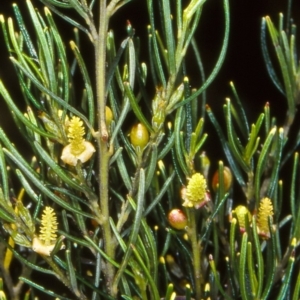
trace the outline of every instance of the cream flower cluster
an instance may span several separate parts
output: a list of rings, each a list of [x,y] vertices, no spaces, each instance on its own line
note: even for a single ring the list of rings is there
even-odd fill
[[[89,160],[95,151],[94,146],[90,142],[86,141],[83,137],[85,133],[82,120],[74,115],[69,124],[68,132],[69,144],[63,148],[61,159],[67,164],[74,166],[76,166],[79,160],[83,163]]]

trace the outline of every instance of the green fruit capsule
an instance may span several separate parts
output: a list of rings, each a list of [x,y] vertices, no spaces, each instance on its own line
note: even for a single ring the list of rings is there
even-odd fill
[[[147,129],[146,126],[141,123],[138,123],[131,128],[130,136],[130,140],[132,145],[137,148],[138,147],[142,150],[145,148],[149,141],[149,134]]]

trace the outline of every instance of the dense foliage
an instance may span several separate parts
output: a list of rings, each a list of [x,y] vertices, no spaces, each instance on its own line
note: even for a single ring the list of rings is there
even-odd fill
[[[229,42],[230,18],[229,0],[219,4],[224,16],[223,37],[218,57],[211,72],[205,77],[206,64],[201,59],[201,49],[195,38],[206,4],[204,0],[177,1],[161,0],[146,0],[148,26],[146,35],[137,36],[133,25],[128,20],[126,34],[120,44],[114,36],[121,28],[110,28],[116,13],[125,6],[135,6],[134,0],[40,0],[46,8],[36,10],[34,1],[26,0],[27,10],[21,11],[17,3],[13,3],[14,18],[0,15],[2,30],[1,39],[6,46],[10,60],[16,71],[22,99],[14,99],[4,83],[0,81],[1,102],[7,105],[23,139],[27,141],[30,151],[16,147],[7,133],[0,127],[0,276],[3,280],[0,289],[0,299],[33,299],[37,296],[64,299],[258,299],[299,299],[300,285],[298,244],[300,235],[299,157],[298,152],[300,126],[295,122],[300,98],[300,70],[296,46],[296,26],[281,14],[277,26],[267,17],[263,17],[261,27],[261,46],[267,70],[276,87],[286,100],[281,106],[285,118],[282,123],[273,116],[270,103],[266,103],[253,124],[233,82],[231,81],[232,99],[226,99],[221,116],[215,114],[206,100],[206,91],[222,68]],[[224,160],[211,156],[205,145],[211,134],[216,134],[215,146],[223,148]],[[64,27],[74,28],[74,40],[65,40]],[[201,77],[201,84],[193,88],[191,75]],[[65,22],[62,27],[56,25],[57,20]],[[211,170],[210,165],[218,165],[217,170]],[[281,170],[288,164],[288,173]],[[214,133],[206,132],[209,127]],[[191,67],[195,73],[189,74]]]

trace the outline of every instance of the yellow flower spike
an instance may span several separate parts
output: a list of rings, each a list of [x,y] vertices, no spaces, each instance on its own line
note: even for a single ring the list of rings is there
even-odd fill
[[[33,251],[46,256],[50,256],[51,253],[55,246],[55,244],[57,240],[57,218],[54,210],[50,207],[46,206],[43,212],[40,229],[40,234],[38,238],[36,235],[33,239],[32,247]]]
[[[85,149],[83,136],[85,135],[85,131],[83,126],[83,122],[78,117],[74,116],[71,120],[68,132],[69,141],[71,145],[71,152],[73,155],[77,155],[83,152]]]
[[[68,132],[69,144],[63,148],[61,159],[67,164],[74,166],[76,166],[79,159],[83,163],[89,160],[95,151],[94,146],[90,142],[86,141],[83,137],[85,134],[83,123],[78,117],[74,116],[69,123]]]
[[[257,221],[258,233],[262,238],[266,239],[270,238],[270,232],[268,222],[268,217],[272,217],[274,215],[273,211],[273,207],[272,202],[269,198],[266,197],[261,200],[260,203],[257,216]]]
[[[192,175],[192,176],[189,180],[187,187],[183,193],[182,191],[182,197],[184,201],[183,206],[186,207],[192,207],[199,208],[206,204],[206,203],[211,200],[206,191],[207,187],[207,183],[205,178],[202,174],[198,173],[196,173]]]
[[[50,245],[56,242],[57,236],[57,218],[54,210],[50,207],[46,206],[43,212],[41,223],[40,231],[40,235],[39,237],[45,244],[46,245]]]

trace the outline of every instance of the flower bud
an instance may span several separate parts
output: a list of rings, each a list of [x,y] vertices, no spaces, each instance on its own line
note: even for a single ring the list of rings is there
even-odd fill
[[[109,127],[113,119],[113,115],[111,110],[107,105],[106,107],[106,113],[105,111],[106,117],[106,125]]]
[[[251,215],[249,211],[246,206],[240,205],[238,206],[231,212],[235,213],[238,220],[239,226],[240,226],[240,230],[241,232],[245,232],[246,224],[246,219],[247,217],[250,223],[251,221]]]
[[[272,201],[268,198],[263,198],[260,202],[260,203],[257,216],[257,225],[258,233],[263,239],[267,239],[270,238],[270,232],[268,219],[274,215]]]
[[[184,229],[187,225],[187,218],[183,211],[179,209],[173,209],[169,212],[168,217],[168,221],[170,225],[174,228],[178,230],[180,230]]]
[[[130,137],[131,144],[135,147],[138,148],[139,146],[140,150],[143,150],[145,148],[149,141],[149,134],[147,129],[146,126],[141,123],[138,123],[131,128]]]
[[[223,170],[224,182],[224,191],[227,192],[228,192],[231,186],[233,177],[232,176],[231,170],[228,167],[224,166]],[[218,169],[214,174],[212,181],[212,187],[214,191],[216,191],[219,183],[219,174]]]

